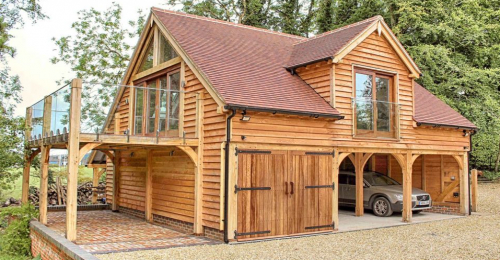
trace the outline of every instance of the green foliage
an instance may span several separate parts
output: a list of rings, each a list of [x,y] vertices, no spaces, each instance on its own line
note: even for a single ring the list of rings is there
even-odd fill
[[[78,20],[71,25],[76,35],[62,37],[58,39],[52,38],[57,47],[58,54],[50,60],[53,64],[62,63],[70,66],[76,77],[85,81],[82,93],[82,119],[89,123],[85,126],[91,129],[103,126],[108,111],[103,112],[102,107],[109,107],[117,90],[116,86],[120,84],[129,61],[130,54],[134,48],[128,42],[136,40],[142,30],[145,19],[143,14],[139,10],[137,20],[128,22],[128,27],[122,26],[122,7],[118,4],[114,3],[107,11],[101,12],[93,8],[78,12]],[[62,79],[59,84],[66,84],[70,81]]]
[[[500,178],[500,172],[490,171],[483,171],[483,176],[487,178],[489,180],[495,180]]]
[[[27,203],[20,207],[13,207],[5,208],[0,211],[0,252],[0,256],[23,257],[30,256],[30,244],[31,246],[29,223],[34,218],[38,217],[38,213],[32,204]]]

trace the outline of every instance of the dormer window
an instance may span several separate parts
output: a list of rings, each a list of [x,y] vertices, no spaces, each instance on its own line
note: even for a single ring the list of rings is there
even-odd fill
[[[354,114],[354,124],[355,136],[366,137],[376,137],[395,138],[396,128],[395,117],[397,107],[394,101],[394,80],[393,75],[362,69],[356,69],[354,82],[355,90],[353,102]]]

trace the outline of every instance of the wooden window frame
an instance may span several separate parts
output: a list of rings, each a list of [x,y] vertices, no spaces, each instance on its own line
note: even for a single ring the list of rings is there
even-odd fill
[[[181,66],[174,66],[170,68],[143,78],[133,83],[134,85],[144,89],[142,104],[143,104],[142,121],[141,127],[142,131],[140,134],[136,134],[135,124],[136,116],[136,109],[138,101],[137,98],[137,91],[135,91],[134,97],[134,106],[133,110],[132,124],[134,127],[133,131],[134,135],[143,136],[156,136],[156,133],[159,128],[160,114],[160,101],[161,95],[160,86],[160,80],[165,77],[167,81],[167,86],[166,90],[170,91],[170,83],[169,79],[170,75],[177,73],[181,74]],[[148,132],[149,113],[150,110],[149,103],[149,91],[148,84],[153,81],[156,83],[155,90],[156,88],[155,105],[155,130],[151,133]],[[168,109],[170,101],[169,99],[169,95],[167,95],[167,116],[165,119],[165,132],[160,132],[158,136],[163,137],[179,137],[180,128],[172,130],[168,130],[169,124],[169,117],[170,117]],[[179,91],[182,92],[182,79],[179,80]],[[179,103],[179,108],[181,108],[184,101],[181,97]],[[179,111],[179,121],[184,119],[180,118],[181,111]]]
[[[353,67],[353,94],[354,102],[356,102],[356,94],[357,86],[356,77],[357,73],[372,76],[372,92],[371,101],[377,101],[376,80],[378,78],[384,78],[389,79],[389,103],[392,106],[397,106],[397,89],[396,84],[397,78],[397,74],[363,67]],[[357,114],[353,113],[353,136],[357,138],[375,138],[394,139],[398,139],[399,126],[396,119],[397,115],[396,111],[397,107],[392,107],[389,109],[394,110],[390,119],[389,131],[381,131],[377,130],[377,123],[378,119],[377,106],[372,104],[373,110],[373,115],[372,130],[357,129]]]

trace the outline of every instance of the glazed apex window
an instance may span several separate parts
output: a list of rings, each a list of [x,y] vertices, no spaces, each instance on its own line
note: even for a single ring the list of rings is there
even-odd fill
[[[355,97],[353,101],[355,133],[356,136],[381,137],[394,138],[396,131],[395,116],[398,108],[394,101],[394,80],[392,75],[383,74],[372,71],[356,69],[355,72]]]
[[[178,136],[179,120],[180,94],[180,70],[176,70],[146,81],[139,85],[140,87],[136,88],[135,95],[134,133],[138,135],[154,136],[157,134],[160,136]]]

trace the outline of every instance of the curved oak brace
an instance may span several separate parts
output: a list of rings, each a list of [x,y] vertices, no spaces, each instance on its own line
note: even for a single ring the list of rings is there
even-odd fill
[[[412,166],[416,160],[421,154],[414,154],[412,157],[411,162]]]
[[[94,149],[102,144],[103,143],[89,143],[80,148],[79,153],[79,161],[81,161],[86,153],[87,153],[93,149]]]
[[[188,155],[195,165],[195,167],[198,167],[198,155],[191,147],[187,146],[175,146],[185,152]]]
[[[361,166],[364,170],[364,167],[373,154],[374,153],[367,153],[365,154],[364,154],[362,159],[361,162]]]
[[[395,153],[391,154],[396,160],[399,164],[402,169],[405,169],[406,167],[406,160],[405,156],[401,154],[400,154]]]
[[[338,162],[339,164],[342,163],[343,160],[347,157],[353,154],[349,153],[339,153],[338,158]]]
[[[114,155],[110,152],[112,151],[107,150],[103,150],[100,152],[102,152],[107,155],[110,160],[114,162]]]
[[[459,166],[459,169],[462,170],[464,169],[463,164],[463,157],[456,155],[451,156],[456,160]]]
[[[41,152],[41,149],[39,148],[31,152],[31,154],[29,156],[29,161],[31,162],[34,158],[36,156]]]

